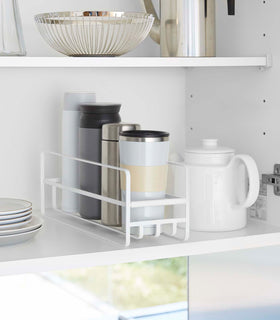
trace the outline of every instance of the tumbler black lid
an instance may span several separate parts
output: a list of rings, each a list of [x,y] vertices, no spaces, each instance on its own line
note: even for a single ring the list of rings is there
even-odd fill
[[[145,142],[155,142],[168,141],[169,139],[169,134],[170,133],[161,131],[145,130],[131,130],[129,131],[124,131],[120,133],[120,140],[125,141]]]
[[[82,104],[80,107],[81,112],[89,114],[106,114],[119,113],[121,106],[121,104],[115,103],[93,103],[89,104]]]

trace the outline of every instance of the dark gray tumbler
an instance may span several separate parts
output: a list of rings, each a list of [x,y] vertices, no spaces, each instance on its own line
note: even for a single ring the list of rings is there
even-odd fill
[[[121,120],[119,113],[121,106],[120,104],[104,103],[102,104],[97,103],[93,104],[81,105],[81,114],[79,134],[79,138],[80,158],[101,163],[102,128],[103,125],[109,123],[119,123]],[[101,194],[101,167],[88,164],[80,163],[80,188],[86,191]],[[80,216],[86,219],[93,219],[97,220],[101,219],[101,201],[84,196],[80,196]]]

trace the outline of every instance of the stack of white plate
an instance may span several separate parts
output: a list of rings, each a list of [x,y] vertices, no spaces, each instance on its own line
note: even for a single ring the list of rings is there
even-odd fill
[[[42,219],[39,218],[32,215],[32,203],[25,200],[4,198],[0,198],[0,245],[4,245],[13,244],[25,241],[30,239],[36,235],[42,227]]]

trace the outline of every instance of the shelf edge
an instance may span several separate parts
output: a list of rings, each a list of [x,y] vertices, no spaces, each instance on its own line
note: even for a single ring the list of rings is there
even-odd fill
[[[52,257],[32,259],[0,262],[0,275],[6,275],[27,273],[46,272],[67,269],[83,268],[97,266],[107,265],[157,259],[170,258],[182,256],[191,256],[232,251],[279,245],[280,243],[280,233],[273,233],[271,234],[255,235],[251,236],[228,239],[211,240],[195,242],[188,242],[172,245],[167,245],[151,247],[126,249],[116,250],[107,252],[103,252]]]
[[[142,68],[182,68],[205,67],[270,67],[272,63],[272,59],[271,55],[260,57],[221,57],[175,58],[145,57],[92,58],[54,57],[0,57],[0,68]]]

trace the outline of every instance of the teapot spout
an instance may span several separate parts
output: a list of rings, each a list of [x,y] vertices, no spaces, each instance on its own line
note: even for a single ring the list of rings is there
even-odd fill
[[[157,43],[160,44],[160,20],[158,16],[151,0],[141,0],[142,4],[143,5],[145,10],[148,14],[152,14],[154,17],[155,18],[153,26],[150,33],[150,37]]]

